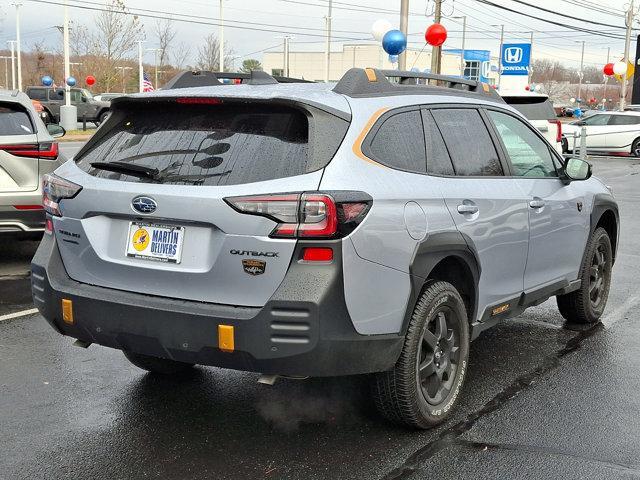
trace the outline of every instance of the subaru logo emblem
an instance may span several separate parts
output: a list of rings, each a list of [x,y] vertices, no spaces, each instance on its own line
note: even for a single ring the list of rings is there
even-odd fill
[[[145,214],[149,214],[153,213],[157,209],[157,205],[156,201],[149,197],[143,196],[138,196],[132,200],[131,204],[134,211]]]
[[[512,47],[504,49],[504,63],[520,63],[523,58],[523,49],[518,47]]]

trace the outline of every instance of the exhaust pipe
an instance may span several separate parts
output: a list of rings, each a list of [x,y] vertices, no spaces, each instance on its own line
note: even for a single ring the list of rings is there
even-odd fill
[[[279,378],[283,378],[293,380],[305,380],[309,378],[308,376],[299,376],[277,375],[269,375],[261,374],[258,379],[258,383],[266,385],[273,386]]]
[[[77,339],[72,343],[73,346],[83,348],[85,349],[92,345],[92,343],[91,342],[87,342]]]

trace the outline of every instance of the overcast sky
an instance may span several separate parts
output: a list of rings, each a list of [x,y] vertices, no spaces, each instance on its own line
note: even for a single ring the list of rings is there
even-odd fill
[[[534,33],[533,57],[545,57],[562,61],[568,66],[579,66],[581,41],[586,41],[585,65],[603,66],[606,59],[607,47],[611,47],[612,60],[622,57],[624,41],[570,30],[484,5],[476,0],[445,0],[443,10],[447,18],[443,22],[450,32],[445,48],[461,48],[461,21],[450,18],[466,14],[468,29],[466,48],[489,49],[497,56],[499,44],[499,27],[491,25],[505,24],[505,42],[528,40],[531,29]],[[228,23],[225,29],[225,39],[238,57],[236,64],[249,57],[261,59],[262,55],[259,51],[273,47],[272,51],[281,50],[282,36],[289,32],[293,37],[291,49],[324,50],[323,32],[328,0],[224,0],[224,16]],[[195,58],[197,49],[203,38],[211,32],[218,33],[219,27],[213,24],[219,22],[219,0],[125,0],[127,7],[165,12],[147,14],[174,17],[177,32],[176,43],[183,42],[191,47],[191,63]],[[372,23],[379,18],[386,18],[398,27],[400,0],[334,0],[333,21],[334,39],[332,50],[340,49],[343,44],[362,39],[371,40],[370,30]],[[22,0],[21,19],[23,43],[27,49],[34,41],[45,40],[50,49],[60,49],[61,36],[53,26],[62,24],[63,6],[39,3],[32,0]],[[523,0],[552,11],[614,25],[624,26],[624,18],[575,5],[583,0]],[[409,40],[411,45],[420,48],[424,45],[423,32],[432,21],[433,0],[410,0]],[[512,0],[490,0],[495,3],[529,14],[576,26],[604,32],[624,34],[624,30],[584,23],[523,6]],[[0,48],[6,45],[6,41],[15,38],[15,8],[9,3],[15,0],[1,0],[0,5],[4,17],[0,31]],[[89,26],[97,12],[70,7],[70,19]],[[626,4],[624,0],[592,0],[592,4],[619,14]],[[153,29],[156,19],[140,17],[146,31],[148,48],[156,47]],[[105,4],[104,0],[70,0],[70,5],[100,6]],[[178,21],[177,13],[192,16],[209,25]],[[232,27],[240,26],[271,31],[258,31]],[[153,62],[153,54],[149,52],[144,60]],[[49,0],[59,4],[64,0]]]

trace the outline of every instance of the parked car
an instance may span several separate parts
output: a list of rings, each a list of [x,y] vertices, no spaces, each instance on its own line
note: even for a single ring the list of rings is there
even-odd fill
[[[45,214],[42,204],[42,176],[52,172],[62,164],[55,138],[64,135],[64,129],[56,125],[45,126],[35,109],[31,101],[25,94],[14,91],[0,90],[0,236],[8,235],[30,237],[41,235],[44,230]]]
[[[96,101],[88,90],[81,88],[71,88],[70,92],[71,100],[71,104],[77,107],[77,118],[79,122],[84,119],[97,125],[103,122],[108,117],[110,110],[110,102],[106,101]],[[37,87],[28,87],[25,92],[31,99],[40,101],[45,109],[49,117],[55,123],[59,123],[60,119],[60,106],[65,105],[65,88]]]
[[[531,124],[535,126],[558,152],[562,154],[562,123],[558,119],[552,103],[547,95],[531,92],[527,92],[523,94],[517,93],[509,93],[502,95],[505,102],[517,110],[527,118]]]
[[[625,153],[640,157],[640,111],[593,111],[590,115],[580,120],[564,125],[563,146],[563,152],[571,152],[574,148],[574,136],[580,136],[582,126],[586,127],[586,144],[588,152],[605,154],[610,153]],[[580,138],[575,138],[576,151],[580,145]]]
[[[261,382],[272,383],[279,374],[299,377],[370,374],[372,394],[381,413],[393,421],[423,429],[443,422],[457,402],[469,367],[469,342],[489,327],[555,295],[561,315],[572,323],[595,324],[605,310],[618,238],[618,206],[604,183],[591,176],[591,165],[575,157],[565,162],[543,135],[485,84],[412,72],[352,69],[336,84],[280,84],[262,71],[237,86],[205,86],[134,95],[113,100],[113,114],[74,158],[46,177],[44,198],[50,226],[31,264],[34,304],[56,331],[75,338],[81,347],[94,343],[118,349],[135,365],[158,374],[177,374],[198,364],[262,373]],[[415,85],[421,79],[437,80],[445,86]]]
[[[108,92],[106,93],[102,93],[94,96],[95,101],[107,101],[109,102],[118,97],[126,95],[125,93],[118,93]]]

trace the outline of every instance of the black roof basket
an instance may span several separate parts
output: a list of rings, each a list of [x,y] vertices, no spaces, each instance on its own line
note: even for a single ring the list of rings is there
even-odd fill
[[[495,89],[485,83],[456,77],[409,71],[387,70],[352,68],[346,72],[334,88],[334,92],[353,97],[379,96],[411,93],[415,94],[442,93],[442,88],[446,88],[475,93],[490,95],[497,99],[501,99]]]
[[[237,83],[255,85],[262,85],[282,83],[311,83],[307,80],[287,77],[272,76],[262,71],[255,70],[248,73],[216,72],[208,71],[185,71],[177,74],[162,87],[163,90],[172,89],[222,85],[226,83],[220,80],[229,80],[233,83]]]

